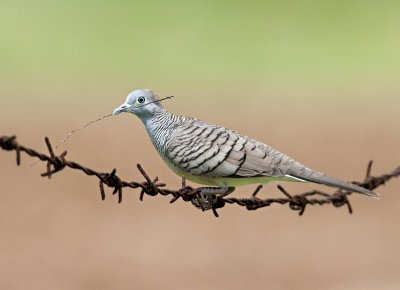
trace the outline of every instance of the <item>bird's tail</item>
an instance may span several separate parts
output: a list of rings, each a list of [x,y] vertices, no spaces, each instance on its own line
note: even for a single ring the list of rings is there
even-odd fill
[[[332,177],[320,172],[314,171],[308,168],[305,170],[301,171],[301,173],[296,172],[295,174],[290,174],[290,176],[306,181],[312,182],[329,186],[339,188],[353,192],[361,193],[377,199],[381,198],[379,194],[370,190],[359,186],[355,184],[351,183]]]

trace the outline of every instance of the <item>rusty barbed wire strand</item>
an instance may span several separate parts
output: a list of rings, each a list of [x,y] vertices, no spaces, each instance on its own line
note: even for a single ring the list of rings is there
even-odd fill
[[[116,173],[115,167],[110,173],[104,172],[99,172],[73,161],[66,160],[67,151],[62,152],[59,156],[55,155],[53,148],[48,137],[44,138],[49,152],[49,156],[33,149],[19,144],[16,140],[16,136],[0,136],[0,147],[6,151],[16,151],[16,162],[18,166],[21,164],[21,152],[25,152],[28,156],[39,158],[39,160],[47,163],[46,170],[41,176],[51,178],[52,175],[68,167],[69,168],[81,171],[90,176],[94,176],[98,178],[101,197],[102,201],[106,198],[105,185],[113,189],[112,194],[118,194],[118,202],[121,203],[122,199],[123,188],[127,187],[140,190],[139,200],[143,201],[144,195],[155,196],[159,194],[165,196],[172,195],[171,203],[175,203],[180,197],[183,201],[188,202],[196,199],[204,212],[205,208],[198,189],[187,185],[184,177],[182,180],[182,187],[177,190],[165,189],[166,183],[160,183],[157,177],[152,180],[140,164],[137,164],[137,168],[146,181],[141,182],[131,181],[130,182],[122,180]],[[235,204],[244,207],[248,210],[255,210],[275,204],[288,204],[290,209],[298,212],[301,217],[308,205],[322,205],[331,204],[335,207],[341,207],[346,205],[350,214],[354,211],[348,198],[352,193],[348,191],[341,190],[337,190],[332,194],[317,190],[314,190],[299,194],[292,195],[280,185],[276,186],[285,197],[279,198],[267,198],[263,199],[256,196],[263,185],[259,185],[249,198],[241,198],[214,196],[215,202],[211,211],[218,217],[217,209],[222,208],[228,204]],[[383,185],[391,179],[400,176],[400,166],[394,169],[392,172],[378,176],[371,176],[372,160],[368,163],[365,180],[361,182],[352,182],[362,187],[372,190]]]

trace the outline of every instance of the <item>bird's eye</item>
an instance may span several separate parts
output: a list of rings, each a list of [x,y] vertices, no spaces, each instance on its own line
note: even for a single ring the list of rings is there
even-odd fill
[[[138,103],[143,104],[145,101],[146,100],[145,97],[142,96],[137,99]]]

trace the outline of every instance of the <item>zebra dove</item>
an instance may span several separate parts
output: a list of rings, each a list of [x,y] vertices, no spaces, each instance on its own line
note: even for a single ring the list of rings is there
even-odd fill
[[[375,198],[379,198],[379,194],[351,183],[340,180],[309,168],[286,155],[263,143],[232,130],[196,119],[191,117],[175,115],[164,109],[157,95],[151,89],[138,89],[131,92],[122,105],[114,110],[113,116],[123,112],[133,113],[141,119],[153,144],[163,160],[175,173],[197,183],[210,186],[200,188],[200,194],[206,209],[211,209],[213,205],[212,197],[216,194],[225,195],[231,193],[237,186],[249,184],[263,184],[273,181],[299,181],[312,182],[368,195]],[[198,202],[192,202],[199,208]]]

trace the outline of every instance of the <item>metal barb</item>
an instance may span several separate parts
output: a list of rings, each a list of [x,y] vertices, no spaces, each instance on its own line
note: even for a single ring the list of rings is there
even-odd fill
[[[366,180],[371,176],[371,172],[373,163],[373,160],[370,160],[367,166],[367,168],[365,180]]]

